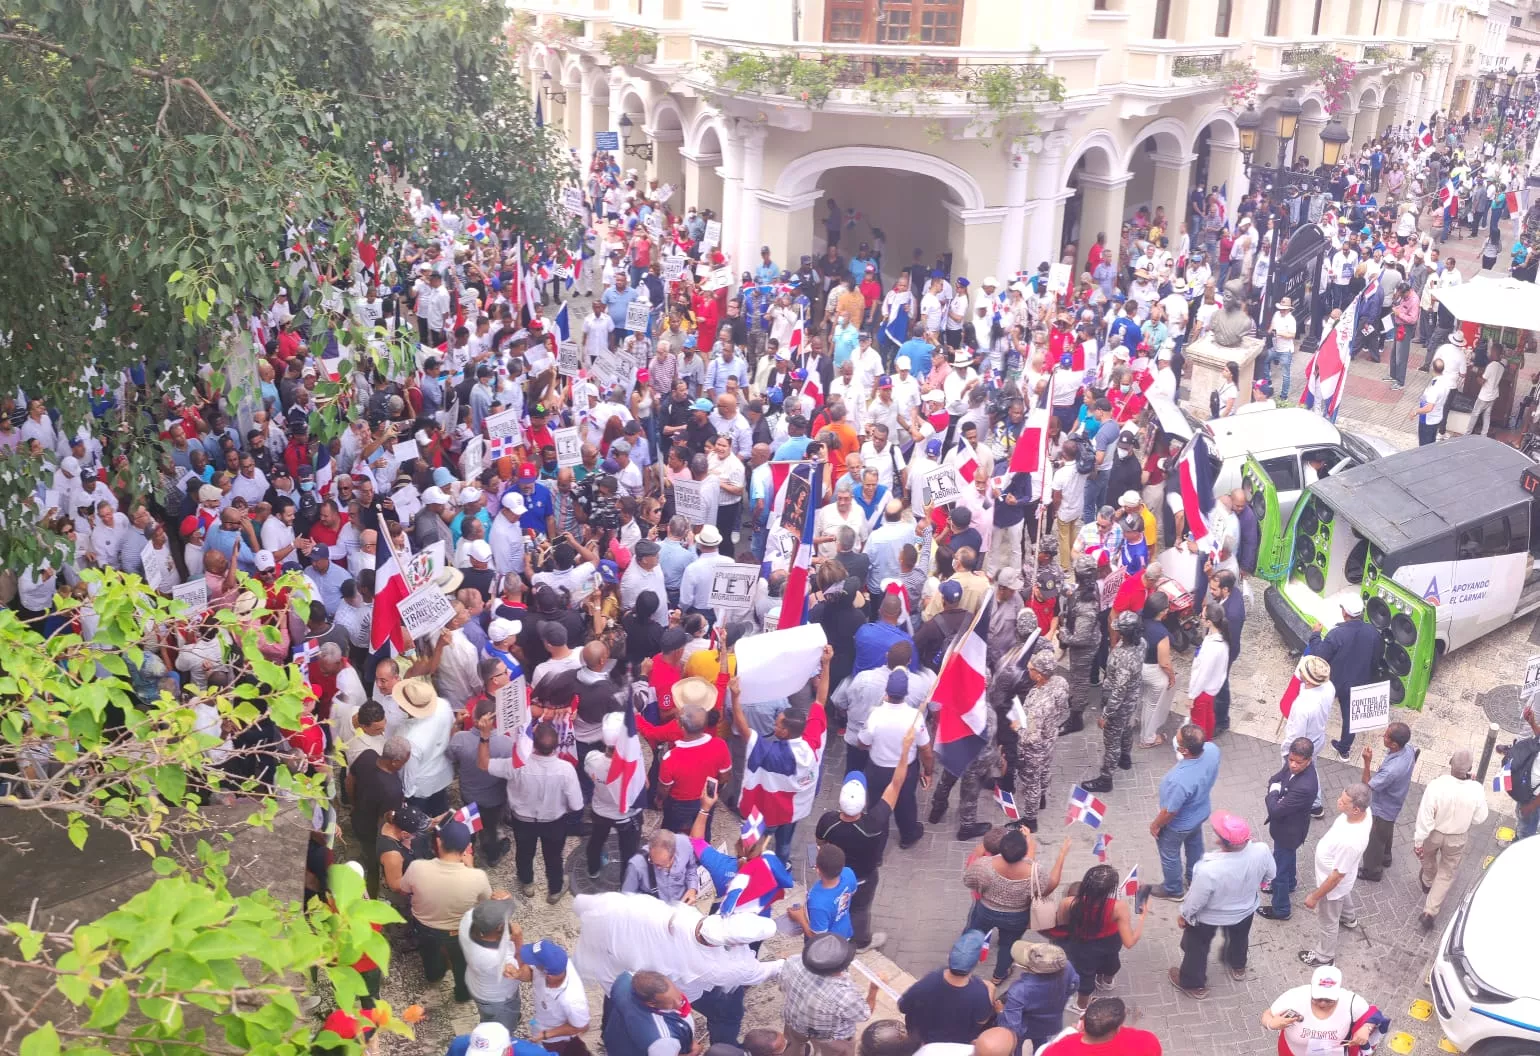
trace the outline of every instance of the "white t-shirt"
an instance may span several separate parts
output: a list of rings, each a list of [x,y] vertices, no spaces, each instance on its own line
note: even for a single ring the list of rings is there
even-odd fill
[[[1498,397],[1500,385],[1504,372],[1504,366],[1500,361],[1490,360],[1484,370],[1483,375],[1484,383],[1478,395],[1479,399],[1485,401],[1493,401]]]
[[[466,962],[466,984],[473,997],[483,1002],[500,1002],[508,1000],[518,993],[519,979],[505,977],[502,972],[506,963],[517,963],[517,953],[505,927],[496,948],[487,947],[473,940],[470,936],[472,910],[466,910],[460,921],[458,932],[460,946]]]
[[[536,968],[533,974],[533,1020],[537,1030],[549,1030],[568,1025],[585,1029],[590,1021],[590,1011],[583,983],[570,960],[561,985],[554,989],[548,986],[545,974]]]
[[[1290,989],[1279,996],[1270,1008],[1276,1016],[1290,1010],[1299,1013],[1303,1019],[1284,1028],[1282,1038],[1292,1056],[1340,1056],[1356,1015],[1360,1016],[1368,1009],[1364,999],[1350,991],[1343,990],[1331,1014],[1324,1019],[1317,1018],[1310,1000],[1311,985],[1307,984]]]
[[[1086,477],[1078,472],[1075,461],[1068,461],[1055,472],[1052,484],[1053,490],[1062,493],[1057,516],[1060,521],[1067,523],[1079,521],[1083,513],[1084,493]]]
[[[1440,375],[1431,380],[1425,389],[1421,399],[1422,403],[1433,408],[1424,417],[1427,424],[1432,425],[1442,423],[1445,410],[1445,406],[1451,387],[1450,383],[1444,375]]]
[[[1340,814],[1318,842],[1315,852],[1316,887],[1325,883],[1334,871],[1342,874],[1342,879],[1325,897],[1333,900],[1345,898],[1351,891],[1357,878],[1358,869],[1369,840],[1371,825],[1367,813],[1360,823],[1351,823],[1345,814]]]

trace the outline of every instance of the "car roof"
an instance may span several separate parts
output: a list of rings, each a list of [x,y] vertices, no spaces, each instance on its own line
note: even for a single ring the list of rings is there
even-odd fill
[[[1540,940],[1540,920],[1534,913],[1514,912],[1515,907],[1533,903],[1534,878],[1540,871],[1540,839],[1517,840],[1496,857],[1484,872],[1473,895],[1461,937],[1466,958],[1482,981],[1501,991],[1518,996],[1539,996],[1533,962],[1535,943]]]
[[[1389,554],[1451,536],[1456,529],[1530,501],[1520,482],[1523,469],[1535,464],[1513,447],[1487,437],[1465,436],[1392,454],[1321,479],[1310,490],[1350,519],[1355,530]]]
[[[1341,436],[1336,426],[1321,416],[1301,407],[1284,407],[1237,413],[1205,422],[1212,435],[1217,450],[1223,459],[1256,452],[1341,444]]]

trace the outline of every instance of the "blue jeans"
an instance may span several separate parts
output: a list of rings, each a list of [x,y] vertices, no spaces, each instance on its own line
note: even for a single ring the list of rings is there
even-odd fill
[[[974,903],[969,915],[965,930],[977,930],[987,934],[992,930],[998,930],[994,976],[997,982],[1004,979],[1009,973],[1013,963],[1010,952],[1012,946],[1025,932],[1029,924],[1029,911],[1003,912],[988,908],[980,901]]]
[[[1540,807],[1526,814],[1521,809],[1518,813],[1516,827],[1516,839],[1520,839],[1535,836],[1540,828]]]
[[[1187,860],[1185,874],[1185,880],[1190,881],[1193,868],[1204,852],[1203,828],[1201,824],[1189,830],[1182,831],[1176,830],[1168,824],[1157,837],[1157,842],[1163,875],[1163,889],[1166,894],[1181,895],[1184,887],[1184,873],[1182,867],[1182,853],[1185,848]]]
[[[745,988],[740,986],[726,991],[718,986],[703,993],[692,1005],[706,1018],[711,1037],[735,1045],[740,1037],[745,1010]]]
[[[521,1002],[519,994],[517,990],[509,1000],[492,1002],[475,999],[481,1022],[496,1022],[507,1028],[511,1032],[516,1031],[520,1025]]]
[[[1098,471],[1087,476],[1085,483],[1085,492],[1082,523],[1091,524],[1095,522],[1098,510],[1106,501],[1110,472]]]
[[[1442,214],[1441,232],[1439,238],[1440,243],[1446,242],[1450,234],[1452,222],[1452,215],[1449,210],[1444,210]]]
[[[1282,372],[1281,384],[1274,392],[1286,401],[1289,397],[1291,364],[1293,352],[1292,347],[1287,351],[1281,350],[1275,345],[1268,359],[1269,376],[1271,377],[1275,368],[1280,367]]]
[[[791,849],[797,822],[793,821],[779,826],[769,827],[768,832],[773,838],[774,853],[789,871],[793,868]]]
[[[1296,868],[1297,848],[1282,848],[1275,843],[1273,850],[1276,873],[1271,885],[1271,906],[1276,916],[1286,918],[1291,914],[1291,894],[1297,887],[1297,872]]]

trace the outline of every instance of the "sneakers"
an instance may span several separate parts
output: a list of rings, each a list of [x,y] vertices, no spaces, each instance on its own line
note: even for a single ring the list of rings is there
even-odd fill
[[[1270,920],[1281,921],[1290,919],[1290,914],[1281,914],[1276,911],[1270,906],[1262,906],[1256,911],[1258,915]]]
[[[1095,977],[1095,986],[1098,991],[1106,992],[1112,990],[1114,986],[1114,977],[1097,974]]]
[[[1107,776],[1098,776],[1096,778],[1082,782],[1081,786],[1087,791],[1095,793],[1104,793],[1112,791],[1113,787],[1113,783],[1111,778]]]
[[[1341,927],[1345,929],[1356,930],[1359,926],[1359,922],[1357,918],[1349,919],[1343,916],[1339,921]]]
[[[1126,771],[1131,769],[1133,765],[1131,756],[1129,752],[1122,752],[1119,757],[1117,765],[1119,769]]]
[[[1299,961],[1303,964],[1311,968],[1333,965],[1333,959],[1321,957],[1310,950],[1300,950],[1297,955]]]
[[[934,825],[941,822],[948,810],[949,804],[948,799],[934,799],[931,805],[927,819],[928,823]]]
[[[1174,893],[1170,893],[1165,890],[1163,886],[1153,886],[1150,891],[1150,897],[1157,898],[1164,900],[1179,901],[1185,896],[1180,892]]]
[[[956,831],[956,839],[960,841],[969,841],[978,839],[991,830],[992,826],[986,822],[975,822],[963,825]]]
[[[1325,818],[1325,809],[1324,804],[1316,806],[1312,807],[1311,812],[1310,811],[1312,818],[1317,819]]]
[[[1168,977],[1176,988],[1185,995],[1197,1000],[1207,999],[1210,990],[1206,987],[1188,987],[1183,985],[1180,980],[1180,970],[1173,966],[1168,973]]]
[[[559,891],[550,893],[547,895],[545,900],[548,905],[554,905],[558,903],[562,900],[564,893]]]

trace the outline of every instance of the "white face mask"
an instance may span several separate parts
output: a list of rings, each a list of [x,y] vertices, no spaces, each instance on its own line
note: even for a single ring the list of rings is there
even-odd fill
[[[1179,762],[1180,761],[1185,758],[1184,757],[1179,744],[1173,742],[1174,753]]]

